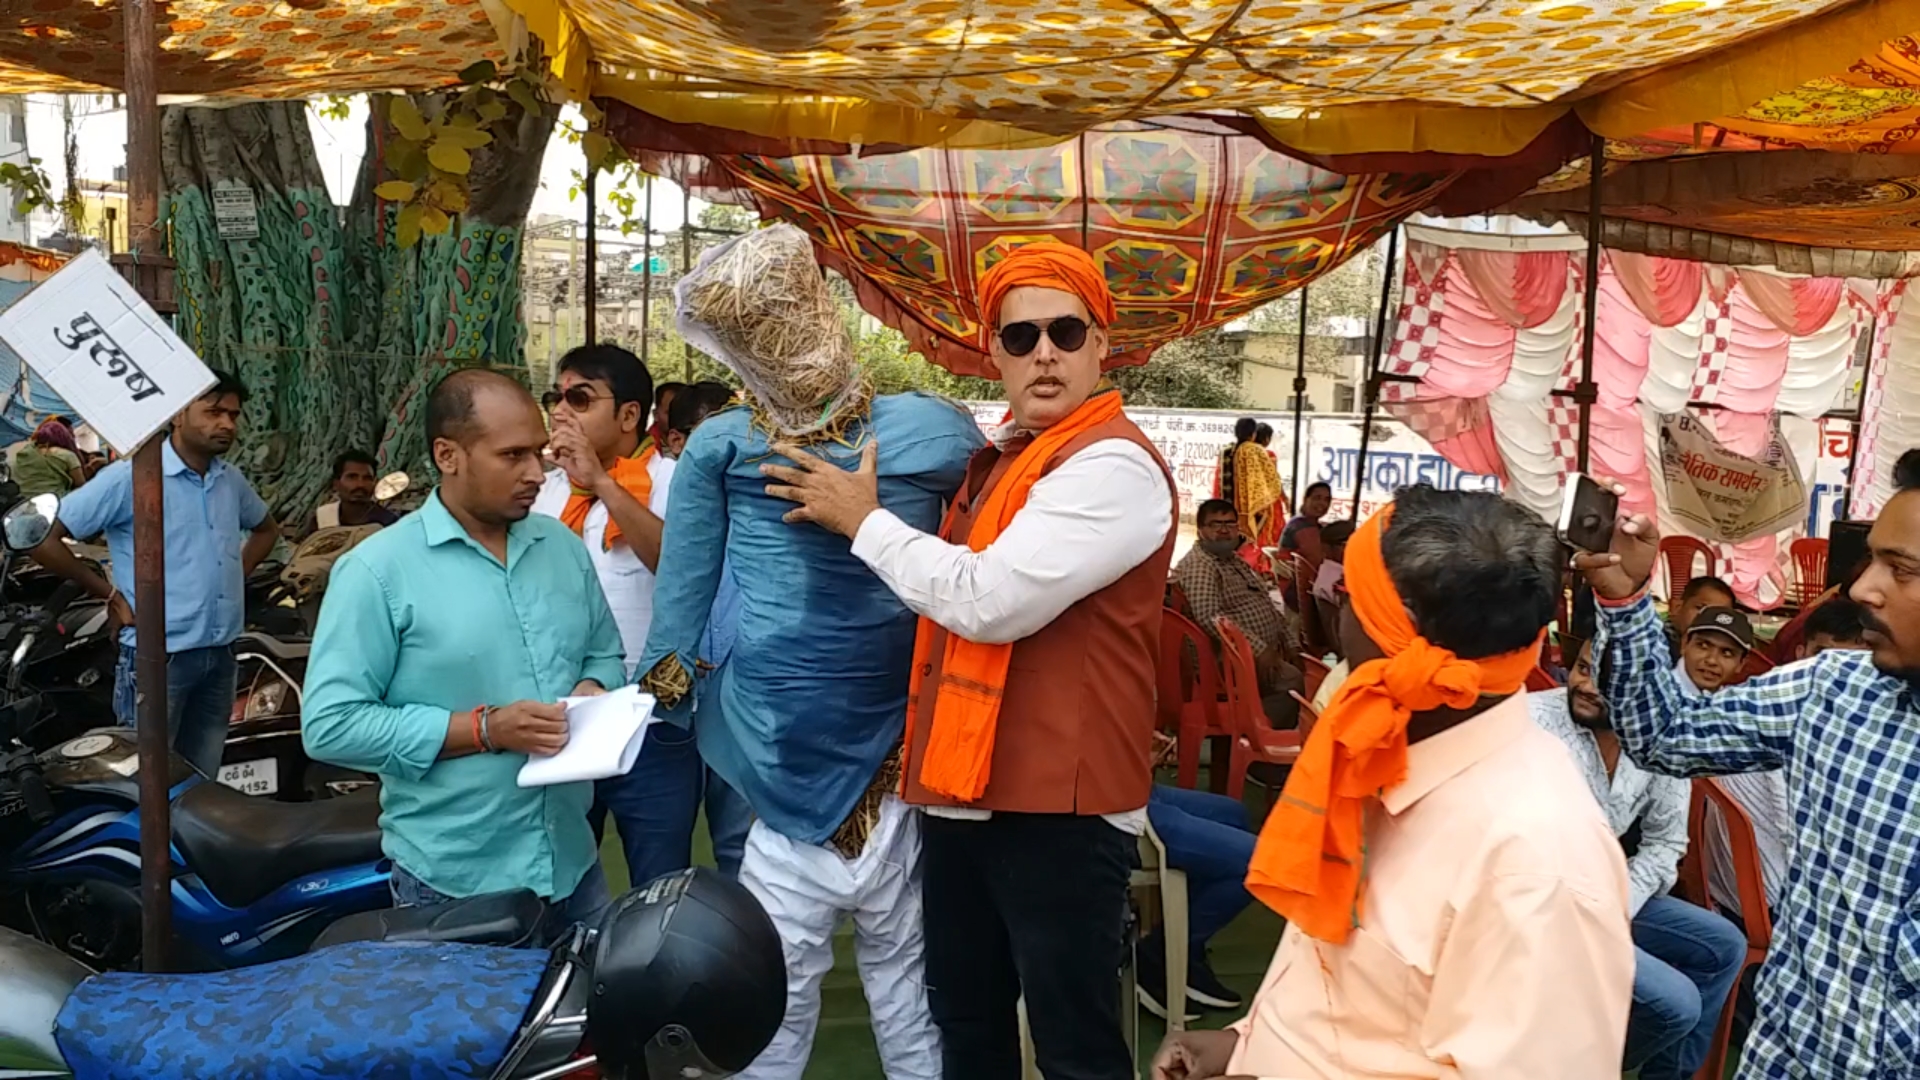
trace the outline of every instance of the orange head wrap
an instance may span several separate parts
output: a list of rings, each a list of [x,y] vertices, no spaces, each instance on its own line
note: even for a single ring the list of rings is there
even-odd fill
[[[1316,724],[1289,776],[1283,795],[1262,829],[1246,883],[1250,892],[1313,938],[1342,944],[1361,916],[1366,801],[1406,778],[1409,725],[1412,714],[1442,707],[1470,708],[1484,695],[1507,696],[1519,690],[1538,660],[1539,640],[1512,653],[1467,661],[1419,636],[1385,566],[1381,540],[1393,514],[1391,504],[1358,528],[1347,545],[1344,568],[1352,608],[1370,638],[1386,655],[1354,669]]]
[[[1102,327],[1111,327],[1116,319],[1116,306],[1103,274],[1093,258],[1085,250],[1046,238],[1011,251],[980,278],[978,287],[981,315],[986,326],[997,329],[1000,310],[1006,296],[1013,288],[1030,287],[1053,289],[1075,295],[1084,303],[1094,323]]]

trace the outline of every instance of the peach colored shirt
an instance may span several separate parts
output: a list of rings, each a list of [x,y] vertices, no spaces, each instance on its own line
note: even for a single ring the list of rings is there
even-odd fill
[[[1475,718],[1410,747],[1408,776],[1368,811],[1366,881],[1360,924],[1344,946],[1327,945],[1288,927],[1248,1017],[1234,1027],[1242,1035],[1226,1074],[1273,1080],[1372,1078],[1488,1080],[1619,1080],[1635,959],[1627,907],[1629,882],[1623,851],[1562,744],[1533,724],[1522,692]]]

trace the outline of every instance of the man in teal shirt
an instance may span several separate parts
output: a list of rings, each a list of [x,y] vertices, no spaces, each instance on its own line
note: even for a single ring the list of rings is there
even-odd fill
[[[524,887],[556,902],[567,921],[592,921],[610,901],[586,815],[593,794],[590,782],[520,789],[516,775],[529,754],[555,754],[567,741],[563,696],[597,694],[624,681],[621,638],[583,544],[558,520],[529,513],[544,478],[540,453],[547,436],[537,405],[523,387],[496,373],[469,369],[447,377],[429,399],[425,423],[442,485],[420,510],[360,544],[334,565],[312,648],[302,737],[312,758],[381,775],[384,851],[394,861],[393,890],[397,906],[419,905]]]

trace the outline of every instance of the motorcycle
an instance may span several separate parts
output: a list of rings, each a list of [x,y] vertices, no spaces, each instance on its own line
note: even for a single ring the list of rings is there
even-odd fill
[[[260,632],[249,631],[234,642],[237,673],[235,698],[219,781],[247,793],[291,801],[331,798],[375,786],[378,779],[367,774],[310,759],[301,737],[304,679],[309,648],[306,641],[288,641]]]
[[[377,794],[370,790],[317,803],[289,804],[253,797],[201,777],[179,755],[169,755],[168,789],[172,810],[174,927],[180,954],[195,967],[228,968],[292,956],[304,951],[327,925],[347,915],[390,906],[390,867],[381,850]],[[96,966],[127,967],[138,962],[140,933],[138,773],[141,767],[133,730],[101,727],[40,753],[27,741],[33,727],[48,720],[48,698],[19,693],[22,663],[53,619],[45,610],[34,613],[10,656],[5,704],[0,704],[0,877],[15,924]],[[0,517],[6,548],[19,550],[36,545],[50,527],[57,500],[45,495]]]
[[[485,897],[410,913],[413,924],[392,934],[355,938],[293,960],[214,975],[94,975],[83,966],[33,940],[0,930],[0,1062],[37,1076],[220,1078],[275,1075],[488,1077],[492,1080],[554,1080],[605,1076],[617,1080],[695,1080],[726,1077],[743,1068],[771,1042],[785,1011],[785,974],[778,934],[750,893],[708,869],[666,876],[619,899],[596,927],[573,927],[551,951],[446,943],[420,931],[427,922],[458,925],[468,909],[493,903]]]

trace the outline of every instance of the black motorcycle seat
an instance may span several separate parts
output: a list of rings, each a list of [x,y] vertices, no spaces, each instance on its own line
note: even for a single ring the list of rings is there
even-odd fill
[[[456,942],[511,947],[527,947],[533,942],[547,912],[547,904],[529,889],[491,893],[423,907],[389,909],[352,914],[332,924],[314,941],[313,949],[350,942]]]
[[[284,641],[274,636],[252,632],[244,632],[235,640],[233,648],[236,653],[251,651],[265,654],[281,662],[304,662],[309,658],[310,643],[305,641]]]
[[[178,797],[172,805],[172,835],[187,863],[220,902],[234,908],[248,906],[303,875],[376,861],[382,858],[378,792],[372,789],[330,799],[291,804],[248,795],[214,782],[202,782]]]

